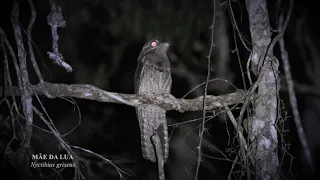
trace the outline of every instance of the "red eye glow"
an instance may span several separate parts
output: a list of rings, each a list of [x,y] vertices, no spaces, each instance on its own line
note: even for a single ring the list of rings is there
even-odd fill
[[[151,46],[153,47],[157,46],[157,42],[153,41],[152,43],[151,41]]]

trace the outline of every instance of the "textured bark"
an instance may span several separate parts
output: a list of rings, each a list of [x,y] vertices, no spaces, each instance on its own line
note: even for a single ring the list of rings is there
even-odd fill
[[[143,104],[153,104],[161,107],[166,110],[175,110],[180,112],[191,111],[201,111],[203,108],[203,95],[192,99],[182,99],[184,98],[176,99],[175,97],[166,95],[152,95],[148,96],[132,94],[125,94],[114,92],[109,92],[91,85],[85,84],[59,84],[44,82],[36,85],[30,85],[34,91],[31,91],[31,95],[45,95],[49,98],[62,97],[70,97],[110,103],[125,104],[133,107],[137,107]],[[255,99],[255,95],[250,93],[250,97],[244,98],[246,91],[239,89],[233,93],[221,95],[220,96],[208,95],[206,97],[205,110],[211,110],[223,107],[222,101],[227,105],[231,105],[241,103],[247,99],[251,100]],[[3,93],[3,88],[4,87],[0,86],[0,94],[4,94],[8,96],[20,96],[21,94],[18,87],[14,86],[10,88],[5,88]]]
[[[260,179],[279,179],[278,175],[279,167],[277,152],[277,147],[278,143],[277,136],[277,132],[275,127],[277,116],[277,94],[279,90],[278,83],[278,68],[279,64],[277,59],[273,55],[272,49],[268,50],[271,42],[271,30],[268,15],[267,5],[265,0],[247,0],[246,4],[249,17],[249,22],[253,49],[251,55],[250,55],[252,67],[256,76],[258,76],[258,97],[254,103],[254,115],[251,124],[251,134],[254,138],[251,151],[252,156],[255,158],[256,176]]]
[[[14,30],[14,34],[17,45],[18,56],[20,71],[21,75],[17,77],[22,79],[21,80],[22,84],[21,82],[20,88],[23,107],[23,111],[26,119],[25,127],[24,128],[23,141],[21,142],[21,146],[26,149],[30,147],[31,140],[32,136],[33,115],[32,104],[32,99],[30,86],[29,81],[29,76],[27,68],[26,56],[27,54],[25,48],[23,44],[22,33],[19,24],[17,23],[17,19],[19,19],[19,8],[18,4],[15,0],[14,2],[12,12],[12,25]]]

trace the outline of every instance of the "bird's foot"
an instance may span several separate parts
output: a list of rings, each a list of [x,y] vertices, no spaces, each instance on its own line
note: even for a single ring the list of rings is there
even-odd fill
[[[184,112],[184,111],[180,104],[180,101],[176,99],[173,95],[169,94],[165,94],[162,96],[170,101],[170,104],[172,104],[174,109],[182,113]]]

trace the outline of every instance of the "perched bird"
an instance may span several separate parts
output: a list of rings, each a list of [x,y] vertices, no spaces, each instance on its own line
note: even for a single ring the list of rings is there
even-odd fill
[[[172,82],[170,66],[170,62],[167,55],[167,51],[169,47],[169,43],[163,43],[155,39],[153,39],[145,44],[142,49],[137,60],[138,62],[134,77],[134,85],[135,93],[141,95],[147,96],[148,94],[157,95],[161,95],[170,94],[171,90]],[[153,162],[156,162],[157,158],[151,138],[156,134],[159,136],[160,140],[163,159],[164,163],[167,160],[169,152],[169,146],[168,131],[166,119],[166,111],[159,106],[146,104],[140,106],[136,108],[136,112],[139,123],[141,135],[141,146],[143,157]]]

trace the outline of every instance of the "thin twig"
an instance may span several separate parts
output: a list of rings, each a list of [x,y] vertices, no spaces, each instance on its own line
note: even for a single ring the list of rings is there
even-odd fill
[[[251,49],[248,47],[247,47],[246,43],[245,43],[241,33],[236,22],[236,20],[234,16],[234,14],[232,8],[231,2],[232,1],[228,0],[229,2],[229,11],[231,18],[233,22],[232,24],[236,30],[241,41],[245,48],[246,49],[250,52],[251,52]]]
[[[28,0],[30,6],[31,12],[31,17],[27,30],[28,40],[28,44],[30,59],[31,61],[38,78],[40,82],[43,82],[43,78],[42,78],[40,70],[36,60],[35,57],[32,44],[32,31],[33,25],[36,19],[36,11],[33,2],[33,0]]]
[[[298,135],[304,152],[308,163],[311,168],[313,168],[313,162],[310,149],[304,132],[304,129],[301,122],[300,114],[298,109],[298,105],[295,93],[292,77],[290,70],[290,66],[288,58],[288,54],[285,48],[284,39],[285,38],[281,38],[279,41],[280,49],[281,53],[281,57],[283,64],[285,74],[285,78],[287,85],[289,96],[290,103],[292,110],[293,114],[293,118],[296,125]],[[282,13],[279,18],[279,32],[282,32],[283,17]],[[293,2],[292,1],[290,6],[292,6]],[[290,15],[289,13],[288,16]]]
[[[123,177],[122,173],[127,175],[130,176],[131,176],[131,175],[123,170],[115,164],[110,160],[101,155],[94,152],[88,149],[83,148],[78,146],[70,145],[69,144],[70,148],[71,148],[83,151],[90,154],[95,156],[99,158],[112,165],[117,171],[121,179],[123,179]]]
[[[207,75],[204,93],[203,100],[202,120],[202,125],[200,129],[199,128],[200,132],[199,138],[200,137],[199,141],[198,150],[198,154],[197,165],[196,169],[195,180],[198,180],[198,176],[201,162],[202,151],[201,147],[202,147],[203,134],[204,132],[205,126],[206,108],[205,110],[206,104],[206,99],[208,86],[208,82],[210,77],[210,73],[211,67],[210,68],[211,60],[211,56],[214,45],[213,43],[214,41],[214,29],[216,14],[216,10],[215,8],[216,4],[215,0],[213,2],[214,9],[213,7],[214,14],[213,15],[213,19],[211,27],[211,41],[209,53],[207,57],[208,61],[207,62]]]

